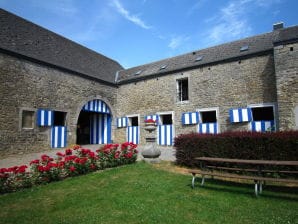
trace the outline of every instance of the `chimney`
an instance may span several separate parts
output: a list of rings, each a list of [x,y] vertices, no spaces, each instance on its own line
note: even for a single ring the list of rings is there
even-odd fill
[[[273,24],[273,31],[277,30],[285,28],[284,27],[284,23],[283,22],[280,22]]]

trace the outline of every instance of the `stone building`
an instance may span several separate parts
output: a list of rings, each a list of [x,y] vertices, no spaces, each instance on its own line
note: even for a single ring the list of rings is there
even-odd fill
[[[65,147],[72,144],[101,144],[111,142],[132,141],[139,144],[145,144],[144,119],[151,118],[157,121],[157,137],[159,145],[172,145],[174,136],[188,132],[211,133],[240,130],[263,131],[288,130],[297,129],[298,123],[298,26],[283,28],[281,24],[276,24],[272,32],[267,33],[220,45],[128,69],[125,69],[117,62],[8,12],[0,9],[0,106],[0,155],[12,154],[21,151],[40,151],[50,148]]]

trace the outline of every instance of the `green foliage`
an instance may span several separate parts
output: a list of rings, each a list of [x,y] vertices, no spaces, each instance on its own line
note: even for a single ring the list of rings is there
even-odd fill
[[[216,135],[206,134],[198,134],[194,133],[182,135],[175,138],[176,156],[177,164],[190,167],[194,167],[197,165],[195,159],[193,158],[202,156],[211,157],[227,158],[248,159],[279,160],[298,160],[298,131],[289,131],[285,132],[269,132],[265,133],[249,132],[229,132]]]

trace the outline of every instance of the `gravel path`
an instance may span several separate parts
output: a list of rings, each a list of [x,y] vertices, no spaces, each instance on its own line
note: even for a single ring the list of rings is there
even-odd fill
[[[36,153],[32,153],[17,155],[12,156],[4,159],[0,159],[0,168],[5,168],[14,166],[19,165],[29,165],[30,161],[40,158],[41,155],[46,154],[52,157],[56,157],[56,153],[58,152],[65,151],[62,149],[52,149],[52,150]],[[160,151],[161,149],[161,154],[160,159],[166,161],[175,161],[175,154],[174,156],[175,150],[171,147],[159,147]],[[94,151],[100,147],[100,145],[85,145],[81,147],[90,149]],[[138,149],[139,151],[138,160],[142,160],[143,157],[141,156],[142,146],[139,146]]]

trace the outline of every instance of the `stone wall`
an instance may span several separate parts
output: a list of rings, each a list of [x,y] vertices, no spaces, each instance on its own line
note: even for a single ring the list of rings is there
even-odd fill
[[[274,49],[274,57],[275,63],[276,77],[278,108],[279,118],[280,130],[298,129],[298,125],[295,121],[295,109],[298,105],[298,44],[297,43],[293,44],[288,44],[276,46]]]
[[[276,87],[273,56],[270,53],[269,55],[257,56],[246,59],[212,65],[167,75],[157,78],[140,81],[133,83],[121,85],[118,90],[116,109],[117,118],[137,113],[140,117],[141,129],[141,144],[145,144],[144,119],[145,115],[155,114],[159,112],[174,112],[175,135],[197,131],[197,125],[181,125],[181,114],[184,112],[193,112],[198,109],[207,108],[218,108],[218,117],[217,117],[221,132],[228,130],[248,130],[248,123],[234,124],[230,124],[229,119],[229,109],[241,107],[246,107],[251,104],[272,103],[276,103]],[[183,102],[177,102],[176,84],[176,80],[187,77],[189,80],[189,101]],[[125,141],[125,128],[121,128],[115,130],[115,141],[120,142]]]
[[[4,156],[8,154],[31,151],[43,151],[50,148],[50,128],[44,127],[38,127],[34,121],[34,129],[21,129],[21,120],[22,110],[30,110],[35,111],[35,122],[36,120],[36,112],[38,108],[47,108],[53,110],[67,112],[66,122],[68,129],[68,144],[72,144],[76,143],[76,130],[77,120],[82,107],[86,103],[90,100],[97,99],[101,99],[107,103],[113,112],[116,99],[116,88],[102,84],[98,82],[65,72],[21,59],[2,54],[0,54],[0,101],[1,105],[0,110],[0,155]]]

